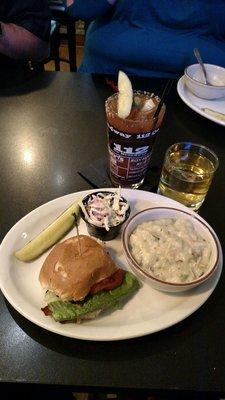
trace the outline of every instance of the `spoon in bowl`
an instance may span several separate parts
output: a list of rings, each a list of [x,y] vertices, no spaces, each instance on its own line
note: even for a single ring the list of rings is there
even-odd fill
[[[203,62],[198,48],[194,48],[194,54],[196,58],[202,69],[205,80],[205,82],[207,85],[211,85],[210,84],[208,80],[206,70]]]

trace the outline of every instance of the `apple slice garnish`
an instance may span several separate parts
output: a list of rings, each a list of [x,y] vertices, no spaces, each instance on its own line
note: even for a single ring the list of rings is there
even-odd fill
[[[130,113],[132,107],[133,99],[133,92],[132,85],[128,77],[123,71],[119,71],[118,80],[118,88],[119,92],[118,93],[118,116],[123,119],[128,117]]]

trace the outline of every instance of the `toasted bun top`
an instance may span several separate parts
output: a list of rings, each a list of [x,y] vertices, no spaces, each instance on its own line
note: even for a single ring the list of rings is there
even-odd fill
[[[56,245],[48,255],[41,269],[39,277],[41,285],[45,288],[54,291],[62,300],[82,300],[89,292],[93,285],[110,276],[118,270],[114,262],[110,256],[96,240],[88,236],[80,235],[81,256],[80,254],[79,245],[77,236],[72,237]]]

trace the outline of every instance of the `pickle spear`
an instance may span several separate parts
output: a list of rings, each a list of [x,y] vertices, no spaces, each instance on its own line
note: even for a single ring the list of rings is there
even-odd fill
[[[16,258],[22,261],[30,261],[36,258],[42,254],[46,250],[57,242],[65,233],[71,229],[75,222],[75,216],[78,216],[79,210],[79,206],[77,202],[75,202],[68,208],[39,234],[20,249],[15,252],[14,254]]]

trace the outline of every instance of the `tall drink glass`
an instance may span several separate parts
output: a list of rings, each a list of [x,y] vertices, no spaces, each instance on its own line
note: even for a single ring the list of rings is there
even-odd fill
[[[183,142],[172,145],[166,152],[158,189],[158,193],[176,200],[195,211],[199,209],[203,202],[210,186],[214,174],[219,164],[216,154],[207,147],[197,144],[187,142]]]
[[[117,108],[117,104],[118,94],[114,94],[106,100],[106,112],[108,132],[109,169],[111,180],[114,186],[118,186],[132,188],[137,188],[141,186],[144,180],[148,168],[153,146],[165,113],[165,105],[163,105],[157,118],[153,118],[155,112],[160,101],[159,97],[151,93],[143,91],[134,91],[134,100],[130,114],[126,119],[118,117]]]

